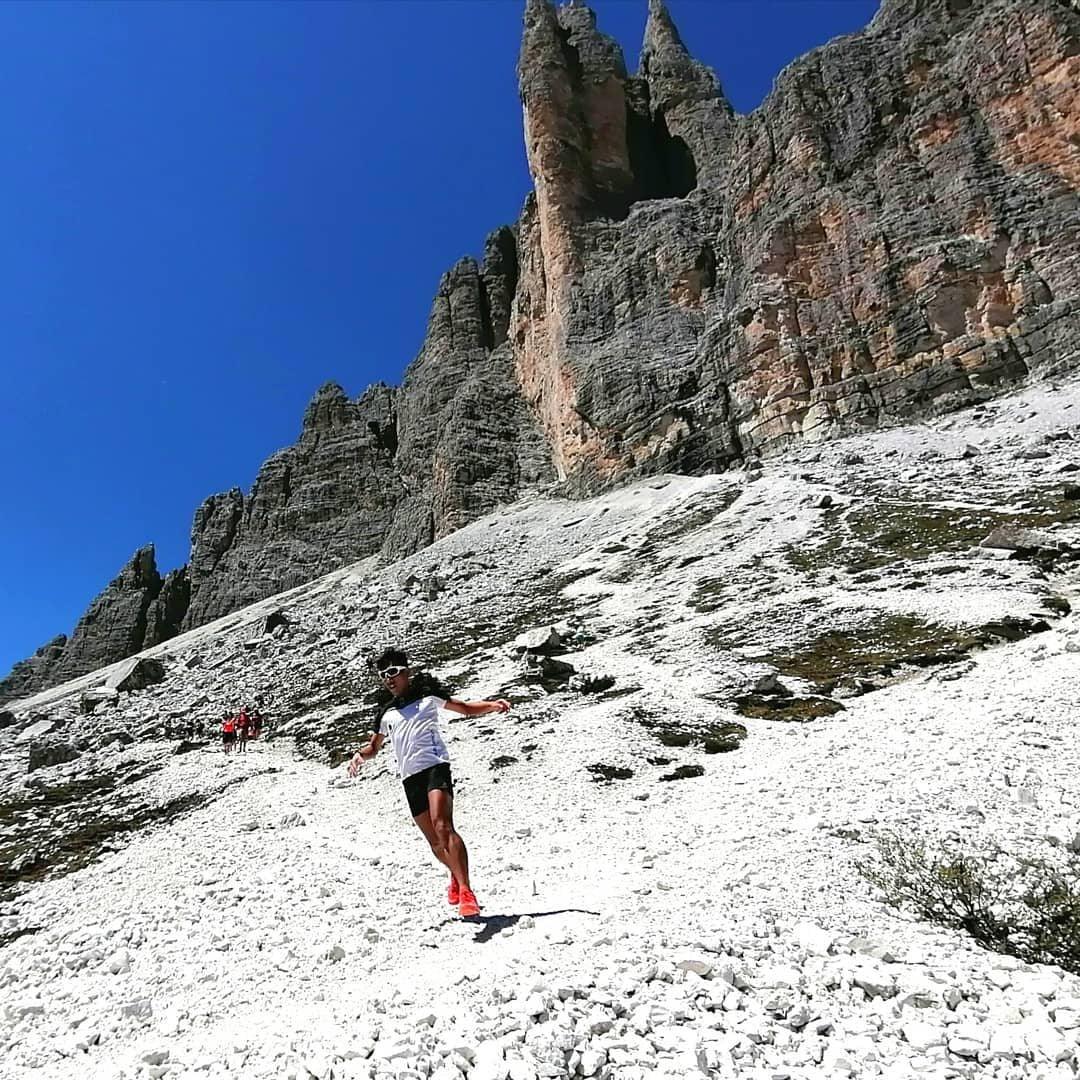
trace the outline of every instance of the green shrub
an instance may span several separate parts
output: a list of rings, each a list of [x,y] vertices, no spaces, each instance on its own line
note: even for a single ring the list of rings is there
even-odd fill
[[[889,906],[907,909],[926,921],[966,932],[984,947],[1032,963],[1055,964],[1070,972],[1080,973],[1080,856],[1063,852],[1060,860],[1009,855],[1000,850],[984,852],[959,852],[942,845],[933,851],[923,842],[892,834],[880,835],[877,857],[857,864],[858,872],[879,891]]]

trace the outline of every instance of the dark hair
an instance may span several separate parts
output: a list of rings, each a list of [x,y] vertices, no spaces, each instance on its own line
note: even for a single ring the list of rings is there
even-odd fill
[[[381,670],[387,667],[394,666],[406,667],[408,664],[406,653],[402,650],[394,648],[388,648],[379,656],[374,661],[374,666],[377,670]]]

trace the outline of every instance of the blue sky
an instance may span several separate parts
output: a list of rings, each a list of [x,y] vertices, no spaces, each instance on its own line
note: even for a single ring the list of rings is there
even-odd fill
[[[266,456],[295,440],[305,404],[324,381],[336,380],[353,396],[378,379],[395,384],[419,347],[437,278],[462,254],[479,254],[487,231],[515,219],[528,188],[515,76],[523,0],[388,0],[299,3],[18,3],[0,4],[5,63],[0,71],[0,128],[4,133],[0,193],[5,219],[0,275],[0,348],[6,414],[0,428],[0,468],[5,508],[0,531],[0,674],[57,632],[69,632],[88,603],[142,543],[155,542],[161,572],[187,561],[192,512],[208,494],[251,483]],[[690,50],[715,68],[735,108],[747,113],[762,100],[779,70],[811,47],[866,25],[877,0],[668,0]],[[636,68],[647,0],[594,0],[601,27],[618,39]]]

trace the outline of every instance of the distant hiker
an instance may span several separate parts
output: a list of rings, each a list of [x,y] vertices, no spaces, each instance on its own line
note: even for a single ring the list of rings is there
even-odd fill
[[[246,753],[251,723],[246,707],[242,707],[236,721],[236,725],[238,736],[238,748],[239,752]]]
[[[251,728],[249,736],[253,739],[258,739],[261,733],[263,721],[261,712],[258,707],[253,707],[250,713]]]
[[[231,714],[226,714],[222,723],[222,731],[224,751],[227,754],[231,753],[235,746],[237,737],[236,726],[236,718]]]
[[[453,698],[438,681],[426,673],[411,674],[404,651],[389,648],[374,661],[378,676],[392,696],[378,708],[375,728],[368,741],[350,760],[348,775],[355,776],[364,760],[374,757],[387,737],[391,739],[410,812],[437,857],[452,873],[447,895],[449,903],[458,905],[461,917],[478,916],[480,909],[471,887],[467,848],[453,824],[453,787],[449,755],[438,725],[438,711],[442,708],[466,716],[479,716],[511,709],[507,700],[464,702]]]

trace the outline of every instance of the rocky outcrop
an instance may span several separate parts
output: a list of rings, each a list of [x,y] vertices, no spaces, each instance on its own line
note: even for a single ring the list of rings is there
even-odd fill
[[[331,383],[322,387],[307,408],[298,443],[273,455],[262,467],[248,496],[238,489],[210,497],[195,513],[189,571],[191,597],[184,627],[196,626],[259,599],[310,580],[334,568],[379,549],[401,490],[392,464],[397,446],[396,390],[382,384],[371,387],[358,401],[350,401],[340,387]]]
[[[724,466],[738,456],[774,451],[795,437],[826,437],[979,396],[1029,373],[1075,366],[1079,354],[1080,237],[1077,81],[1080,77],[1078,15],[1058,0],[996,0],[983,4],[888,0],[867,31],[833,42],[788,67],[761,108],[745,118],[733,115],[715,78],[688,54],[662,1],[652,0],[639,74],[631,79],[583,9],[529,0],[520,66],[528,156],[537,191],[521,223],[521,279],[510,330],[521,385],[541,418],[560,475],[581,491],[657,469],[694,470]],[[628,120],[624,137],[612,121],[622,99]]]
[[[68,637],[64,634],[60,634],[38,648],[32,656],[15,664],[6,678],[0,681],[0,701],[12,700],[28,696],[47,686],[54,685],[55,680],[50,679],[51,673],[62,653]]]
[[[92,602],[78,623],[70,638],[61,635],[37,651],[33,657],[16,665],[8,677],[0,683],[0,700],[19,698],[110,664],[175,635],[179,625],[176,619],[178,598],[182,599],[183,571],[174,571],[163,580],[157,570],[153,545],[146,545],[138,550],[111,583]]]
[[[1020,378],[1075,368],[1080,358],[1080,13],[1064,0],[887,0],[865,31],[832,42],[785,68],[765,102],[749,116],[735,115],[715,74],[692,58],[663,0],[650,0],[639,71],[629,75],[621,51],[584,4],[526,0],[519,69],[526,151],[534,185],[517,225],[491,234],[481,262],[463,258],[439,283],[423,346],[397,391],[379,383],[354,402],[330,383],[308,407],[298,442],[268,459],[247,496],[238,489],[210,497],[195,514],[190,564],[128,600],[114,632],[98,618],[19,665],[0,687],[0,699],[71,675],[95,658],[132,651],[365,556],[401,557],[552,478],[577,495],[661,471],[699,473],[781,450],[796,438],[827,438],[981,398]]]
[[[395,463],[404,492],[382,550],[389,559],[406,555],[514,498],[522,489],[553,478],[548,450],[516,384],[507,332],[518,269],[514,234],[504,227],[488,237],[483,264],[465,258],[443,277],[431,313],[423,348],[406,374],[399,396],[400,443]]]
[[[423,345],[398,391],[379,384],[353,402],[334,383],[323,387],[308,408],[299,442],[266,461],[248,497],[237,490],[210,498],[196,514],[192,535],[191,600],[184,626],[195,626],[243,605],[303,583],[351,561],[380,552],[388,559],[406,555],[517,496],[522,487],[553,478],[548,452],[538,428],[516,385],[507,331],[518,274],[514,233],[503,227],[488,237],[482,264],[465,258],[442,278],[433,304]]]

